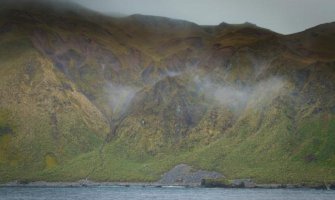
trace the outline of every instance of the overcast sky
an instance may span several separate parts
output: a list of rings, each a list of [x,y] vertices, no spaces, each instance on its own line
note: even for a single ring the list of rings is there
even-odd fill
[[[335,0],[64,0],[79,3],[85,7],[105,13],[123,15],[140,14],[162,16],[191,21],[201,25],[216,25],[222,22],[231,23],[239,23],[250,22],[262,27],[270,29],[277,32],[285,34],[298,32],[322,23],[331,22],[335,21]]]
[[[284,34],[302,31],[310,27],[323,23],[335,21],[335,0],[71,0],[92,9],[107,13],[112,13],[128,15],[135,14],[142,14],[163,16],[191,21],[203,25],[215,25],[222,22],[233,23],[243,23],[247,21],[272,30]]]

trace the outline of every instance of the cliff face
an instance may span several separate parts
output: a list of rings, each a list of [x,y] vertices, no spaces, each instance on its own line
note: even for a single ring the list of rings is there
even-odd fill
[[[335,173],[335,103],[335,23],[324,24],[293,35],[281,35],[248,23],[239,25],[222,24],[206,28],[189,22],[150,16],[135,15],[124,18],[111,18],[84,10],[53,9],[45,5],[30,5],[25,7],[10,6],[1,10],[0,21],[0,182],[17,179],[40,180],[73,180],[80,179],[137,181],[156,180],[167,170],[180,163],[187,163],[198,168],[220,172],[229,178],[243,178],[248,177],[267,182],[333,181]]]

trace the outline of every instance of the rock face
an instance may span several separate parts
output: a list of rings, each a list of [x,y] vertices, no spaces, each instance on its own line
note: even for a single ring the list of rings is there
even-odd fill
[[[236,179],[232,180],[224,179],[206,179],[201,182],[201,186],[203,187],[207,187],[211,188],[212,187],[231,188],[255,188],[259,186],[261,187],[259,188],[266,188],[265,186],[263,187],[261,185],[257,185],[253,180],[249,179]]]
[[[233,180],[231,185],[233,186],[231,187],[244,188],[252,188],[256,187],[256,184],[250,179],[236,179],[234,180]]]
[[[192,167],[186,164],[179,164],[169,171],[162,176],[161,180],[159,180],[159,183],[165,185],[179,185],[196,186],[200,186],[203,179],[216,179],[225,177],[221,174],[217,172],[201,170],[196,170],[192,168]]]

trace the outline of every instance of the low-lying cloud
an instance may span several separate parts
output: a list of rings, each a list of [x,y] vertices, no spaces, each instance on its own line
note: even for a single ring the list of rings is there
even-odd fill
[[[123,85],[115,84],[109,82],[109,83],[106,84],[105,88],[107,95],[109,105],[113,112],[113,114],[120,115],[124,114],[127,111],[132,99],[133,99],[135,95],[138,90],[138,88]]]
[[[179,71],[167,70],[163,76],[162,78],[169,77],[173,77],[178,76],[182,74],[183,73]]]
[[[274,98],[275,98],[284,87],[285,83],[285,80],[279,77],[271,77],[267,79],[258,82],[252,85],[245,86],[241,86],[241,84],[230,84],[216,83],[212,81],[209,77],[201,78],[199,76],[195,76],[193,80],[196,86],[198,93],[204,95],[207,100],[213,101],[221,106],[225,106],[233,110],[238,111],[243,110],[246,106],[250,106],[256,108]]]

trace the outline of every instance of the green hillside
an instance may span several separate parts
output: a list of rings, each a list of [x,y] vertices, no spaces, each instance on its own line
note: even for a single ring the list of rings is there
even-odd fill
[[[0,182],[18,181],[73,181],[86,178],[97,181],[156,181],[164,173],[176,165],[186,163],[196,168],[216,171],[231,179],[240,178],[251,178],[260,183],[312,183],[335,182],[335,23],[324,24],[293,35],[281,35],[248,23],[238,25],[222,24],[215,26],[201,26],[188,22],[160,17],[137,15],[121,18],[112,18],[80,8],[54,9],[48,5],[33,3],[18,7],[11,3],[1,8],[0,17]]]

